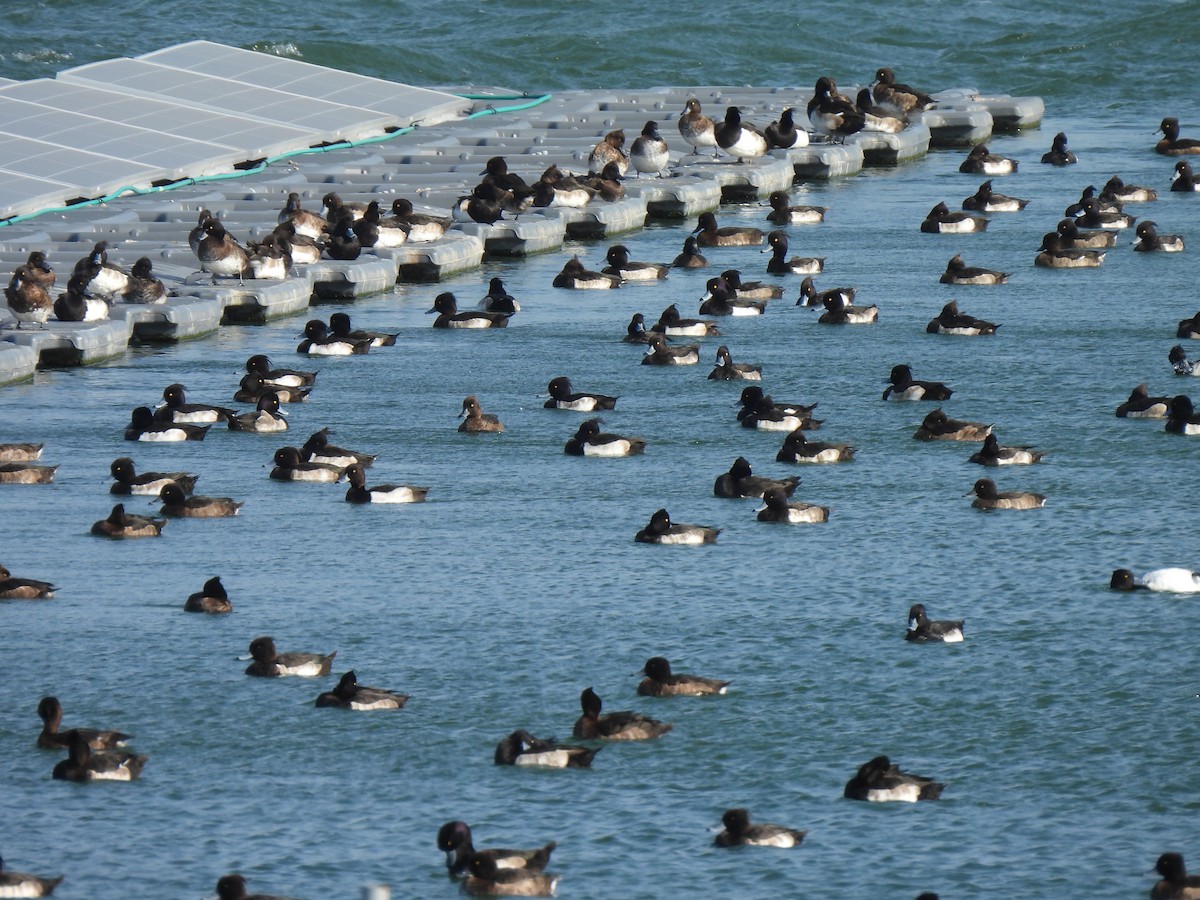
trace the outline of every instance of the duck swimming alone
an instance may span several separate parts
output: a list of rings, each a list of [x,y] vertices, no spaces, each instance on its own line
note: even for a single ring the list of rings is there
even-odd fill
[[[118,750],[92,752],[86,739],[77,733],[70,740],[68,758],[57,763],[52,770],[52,779],[80,782],[101,781],[133,781],[139,777],[148,757]]]
[[[893,366],[889,378],[889,385],[882,394],[882,400],[911,401],[943,401],[950,398],[954,390],[949,388],[942,382],[913,380],[911,368],[904,363]]]
[[[46,696],[39,701],[37,712],[43,723],[42,729],[37,739],[37,746],[43,749],[59,750],[69,748],[73,740],[77,738],[83,739],[91,750],[107,750],[122,747],[131,739],[131,735],[113,730],[102,730],[83,728],[76,728],[60,730],[63,711],[60,701],[55,696]]]
[[[204,518],[227,517],[236,516],[244,503],[223,497],[187,496],[179,484],[169,482],[160,489],[159,499],[162,503],[160,511],[164,516],[173,517]]]
[[[642,669],[635,674],[641,674],[646,676],[638,685],[637,691],[638,695],[659,697],[721,695],[725,694],[730,681],[715,679],[680,673],[673,673],[670,662],[664,657],[657,656],[648,659]]]
[[[1169,852],[1161,855],[1156,862],[1154,871],[1163,877],[1151,889],[1150,895],[1151,900],[1200,900],[1200,876],[1188,874],[1183,855],[1176,852]]]
[[[761,366],[744,363],[733,363],[728,347],[721,345],[717,350],[716,356],[717,364],[708,376],[708,380],[742,380],[761,381]]]
[[[891,763],[887,756],[881,755],[862,765],[853,778],[848,781],[844,789],[844,798],[873,802],[886,802],[890,801],[911,802],[940,799],[945,785],[927,777],[901,771],[897,765]]]
[[[659,509],[652,516],[646,527],[636,533],[635,542],[675,545],[687,545],[692,546],[715,543],[721,529],[691,524],[673,524],[666,509]]]
[[[1068,138],[1064,132],[1059,132],[1053,137],[1051,149],[1041,157],[1041,163],[1057,166],[1075,165],[1078,161],[1074,153],[1068,149]]]
[[[692,233],[697,239],[698,245],[702,247],[716,247],[761,245],[766,237],[761,229],[744,226],[735,226],[719,227],[715,215],[711,212],[703,212],[698,219],[698,224]]]
[[[971,491],[967,492],[964,496],[974,496],[972,507],[984,510],[1006,509],[1021,510],[1042,508],[1047,500],[1045,495],[1027,491],[1017,491],[999,492],[993,480],[984,478],[976,481]]]
[[[818,319],[818,323],[840,325],[847,324],[854,325],[875,323],[878,319],[878,306],[853,306],[836,297],[826,297],[823,303],[825,310]]]
[[[824,257],[799,257],[787,258],[789,243],[786,233],[780,230],[773,230],[767,237],[769,249],[761,252],[771,252],[772,256],[767,265],[767,271],[772,274],[796,274],[807,275],[818,274],[823,271]]]
[[[671,265],[672,268],[700,268],[708,266],[708,259],[699,253],[698,242],[694,236],[688,235],[685,240],[681,253],[675,258]]]
[[[1144,383],[1138,385],[1132,390],[1128,399],[1116,408],[1115,414],[1117,417],[1130,418],[1167,418],[1170,402],[1170,398],[1163,396],[1149,396],[1148,391],[1148,386]]]
[[[935,205],[920,224],[921,233],[946,234],[954,234],[977,233],[985,231],[988,225],[988,220],[982,217],[969,214],[965,212],[951,212],[944,201]]]
[[[644,439],[600,432],[601,420],[593,418],[581,423],[575,435],[564,445],[564,453],[572,456],[623,457],[643,454],[646,443]]]
[[[1195,412],[1192,400],[1187,395],[1178,395],[1170,401],[1165,430],[1169,433],[1192,436],[1200,435],[1200,416]]]
[[[990,179],[981,184],[974,195],[964,199],[962,206],[963,210],[989,213],[1002,212],[1017,212],[1023,210],[1030,201],[1026,199],[1012,197],[993,191]]]
[[[1136,240],[1133,246],[1134,251],[1143,252],[1181,252],[1184,248],[1184,242],[1181,236],[1176,235],[1158,234],[1156,223],[1146,219],[1136,226]]]
[[[1172,593],[1200,593],[1200,573],[1181,567],[1169,567],[1152,570],[1139,577],[1127,569],[1118,569],[1113,572],[1110,582],[1110,589],[1121,591],[1145,590]]]
[[[127,514],[123,504],[116,504],[106,519],[94,523],[91,528],[91,535],[115,539],[129,539],[160,536],[166,523],[166,519],[156,519]]]
[[[11,462],[7,463],[0,463],[0,484],[48,484],[53,482],[54,474],[58,466],[24,462]]]
[[[651,332],[648,342],[648,351],[641,361],[642,365],[670,366],[677,365],[696,365],[699,360],[699,345],[691,345],[669,346],[666,342],[666,338],[658,332]]]
[[[291,898],[275,895],[256,894],[248,895],[246,879],[242,875],[234,873],[221,876],[216,885],[216,894],[217,900],[291,900]]]
[[[764,476],[754,476],[748,459],[739,456],[734,461],[729,470],[718,477],[714,484],[714,496],[726,498],[762,498],[766,491],[776,488],[783,490],[789,497],[793,494],[801,480],[799,476],[792,476],[782,479],[775,479]]]
[[[963,620],[929,620],[924,604],[917,603],[911,606],[908,616],[908,624],[905,639],[911,642],[942,642],[951,643],[963,641]]]
[[[985,439],[982,449],[969,457],[969,462],[985,466],[994,467],[1010,465],[1030,465],[1040,463],[1047,454],[1043,451],[1038,451],[1028,446],[1002,446],[994,434],[989,433]]]
[[[358,684],[354,671],[348,671],[341,676],[337,685],[330,691],[322,693],[316,698],[314,705],[318,707],[330,707],[362,711],[401,709],[410,697],[408,695]]]
[[[782,446],[776,457],[776,461],[785,463],[808,464],[827,464],[852,460],[854,456],[854,449],[851,445],[844,443],[809,441],[803,429],[797,428],[786,436]]]
[[[612,289],[619,288],[623,282],[622,278],[617,275],[587,270],[577,256],[567,261],[558,275],[553,279],[552,286],[557,288],[574,289]]]
[[[601,747],[592,748],[576,745],[561,744],[554,741],[540,739],[523,729],[513,732],[498,743],[494,755],[494,765],[533,766],[552,768],[588,768]]]
[[[996,154],[991,154],[985,144],[978,144],[973,147],[959,167],[959,172],[967,174],[981,174],[991,176],[1013,174],[1018,171],[1018,161]]]
[[[184,605],[184,611],[211,614],[226,614],[232,612],[233,608],[226,591],[219,576],[214,576],[205,582],[202,589],[189,595]]]
[[[506,327],[511,313],[476,311],[458,312],[456,297],[450,292],[444,292],[436,296],[433,306],[426,314],[438,314],[433,323],[433,328],[446,329],[469,329],[502,328]]]
[[[1160,154],[1174,156],[1200,154],[1200,140],[1180,138],[1180,127],[1178,117],[1165,117],[1157,130],[1165,136],[1155,145],[1155,151]]]
[[[287,421],[280,409],[280,401],[277,392],[266,392],[258,399],[255,411],[236,415],[228,419],[228,427],[230,431],[264,434],[286,431],[288,427]]]
[[[606,254],[606,259],[609,264],[601,273],[617,276],[626,281],[652,281],[667,277],[669,267],[663,264],[638,261],[631,261],[629,257],[629,251],[626,246],[618,244],[610,247]]]
[[[27,898],[35,898],[48,896],[52,894],[57,885],[63,881],[64,876],[49,878],[11,870],[5,867],[4,860],[0,857],[0,897]]]
[[[946,271],[939,277],[939,282],[944,284],[965,285],[976,285],[1004,284],[1008,283],[1009,274],[984,268],[966,266],[961,254],[957,254],[948,261]]]
[[[444,853],[446,866],[451,875],[464,875],[467,871],[471,860],[477,857],[489,858],[499,866],[508,869],[528,869],[535,872],[541,872],[549,862],[551,854],[557,845],[554,841],[538,848],[513,850],[496,848],[478,849],[474,847],[471,829],[465,822],[454,820],[446,823],[439,829],[436,840],[438,849]]]
[[[722,816],[723,831],[717,834],[713,844],[720,847],[757,846],[784,848],[798,847],[808,832],[768,823],[751,824],[748,811],[742,808],[734,808],[726,811]]]
[[[162,395],[163,401],[155,413],[155,420],[170,423],[209,424],[220,422],[227,422],[237,413],[233,409],[212,405],[187,402],[186,389],[182,384],[174,383],[164,388]]]
[[[929,322],[925,329],[927,333],[934,334],[964,335],[969,336],[994,335],[999,325],[960,312],[956,299],[952,300],[942,308],[938,316]]]
[[[471,433],[499,433],[504,431],[504,427],[496,415],[483,412],[476,397],[472,394],[463,400],[460,416],[463,420],[458,427],[458,432]]]
[[[1190,162],[1181,159],[1175,166],[1171,181],[1170,192],[1195,192],[1200,191],[1200,182],[1196,181]]]
[[[766,215],[767,221],[777,225],[800,224],[816,224],[824,221],[828,208],[819,206],[795,205],[790,205],[790,198],[786,191],[778,190],[769,194],[768,201],[772,211]]]
[[[614,409],[619,398],[595,393],[581,392],[573,392],[571,380],[566,376],[559,376],[552,379],[546,387],[550,398],[542,406],[548,409],[561,409],[584,412]]]
[[[657,738],[672,730],[672,725],[632,711],[621,711],[602,714],[602,701],[589,686],[581,693],[580,700],[582,714],[573,727],[573,738],[588,740],[644,740]]]
[[[14,577],[5,566],[0,565],[0,600],[23,599],[51,599],[57,589],[52,583],[33,579]]]
[[[483,311],[514,314],[520,311],[521,307],[519,302],[507,290],[502,279],[498,277],[491,277],[488,292],[477,304],[477,308]]]
[[[249,646],[249,652],[254,661],[245,669],[245,674],[258,677],[282,677],[286,676],[313,677],[324,676],[330,674],[332,662],[337,654],[336,650],[329,654],[304,653],[300,652],[278,653],[273,638],[268,635],[253,639]]]
[[[1033,264],[1041,268],[1098,268],[1103,262],[1106,253],[1100,250],[1078,249],[1068,246],[1059,231],[1046,233]]]
[[[275,465],[269,475],[271,480],[331,483],[338,481],[344,475],[345,467],[322,462],[308,461],[302,460],[301,451],[294,447],[284,447],[275,451],[274,460]]]
[[[345,477],[350,484],[345,497],[346,502],[357,504],[405,504],[425,501],[429,488],[406,484],[381,484],[367,487],[364,468],[358,462],[347,467]]]
[[[989,424],[951,419],[939,408],[927,414],[913,436],[914,439],[926,441],[940,440],[972,442],[977,441],[984,441],[991,432],[993,426]]]
[[[763,496],[764,506],[757,510],[756,518],[759,522],[783,524],[803,524],[828,522],[830,508],[799,501],[789,500],[787,492],[783,489],[777,487],[766,491]]]

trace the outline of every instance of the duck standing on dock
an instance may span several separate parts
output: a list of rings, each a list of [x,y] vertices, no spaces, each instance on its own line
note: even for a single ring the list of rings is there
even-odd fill
[[[221,222],[215,218],[210,218],[204,226],[204,236],[199,242],[195,251],[203,271],[212,273],[214,281],[218,277],[236,277],[240,280],[250,274],[249,253],[226,230]]]
[[[646,122],[639,137],[635,139],[630,149],[629,160],[635,170],[639,173],[654,174],[661,178],[669,162],[669,147],[658,131],[657,123],[652,120]]]
[[[810,122],[817,130],[834,138],[840,138],[843,143],[846,137],[864,129],[866,122],[865,115],[846,97],[837,92],[836,82],[828,76],[822,76],[815,82],[814,95],[807,105],[807,111]]]
[[[692,97],[686,101],[684,111],[680,116],[677,123],[679,131],[685,142],[693,148],[693,153],[697,155],[701,148],[713,148],[713,158],[719,158],[715,131],[716,127],[712,119],[702,113],[701,106],[698,100]]]
[[[764,156],[769,148],[766,136],[755,126],[742,120],[739,107],[729,106],[722,124],[716,126],[715,133],[717,145],[728,154],[737,158],[738,163]]]

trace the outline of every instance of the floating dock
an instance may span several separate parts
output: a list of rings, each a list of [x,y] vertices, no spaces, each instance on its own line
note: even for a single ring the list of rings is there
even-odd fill
[[[193,41],[137,57],[101,61],[63,71],[54,79],[0,83],[0,267],[7,273],[41,249],[59,273],[57,291],[65,290],[66,272],[104,239],[110,260],[127,269],[144,256],[173,294],[164,305],[112,304],[108,320],[16,328],[6,306],[0,309],[0,385],[29,378],[38,366],[82,365],[122,354],[131,343],[172,342],[202,337],[221,327],[301,314],[314,302],[341,302],[391,289],[398,281],[431,282],[477,267],[486,255],[519,257],[559,249],[565,240],[603,240],[642,228],[651,219],[691,219],[724,203],[759,201],[798,182],[854,176],[866,166],[895,166],[921,159],[931,147],[978,143],[994,132],[1037,127],[1044,111],[1041,99],[985,96],[967,88],[938,94],[939,105],[899,134],[862,133],[840,143],[823,140],[742,163],[682,146],[675,124],[687,99],[695,97],[714,118],[736,105],[745,119],[764,126],[787,107],[805,108],[811,89],[706,86],[570,92],[550,97],[511,97],[498,90],[417,88],[206,41]],[[672,152],[663,176],[628,177],[624,200],[531,210],[491,225],[460,223],[436,241],[365,252],[357,259],[296,266],[285,280],[215,279],[199,270],[186,236],[206,209],[242,242],[260,240],[273,229],[290,191],[314,212],[330,190],[349,200],[378,200],[384,210],[399,196],[416,200],[417,211],[443,215],[474,188],[489,157],[504,156],[511,170],[533,182],[551,165],[582,174],[593,146],[609,131],[623,128],[631,141],[647,121],[656,121]]]

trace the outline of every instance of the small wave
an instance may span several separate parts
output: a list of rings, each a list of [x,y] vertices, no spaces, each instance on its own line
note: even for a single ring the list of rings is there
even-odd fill
[[[14,59],[23,63],[49,63],[54,64],[68,62],[74,58],[70,52],[62,52],[47,48],[42,49],[18,51],[13,54]]]
[[[292,42],[279,42],[273,43],[257,42],[251,45],[251,49],[256,51],[263,52],[282,57],[298,59],[302,59],[303,55],[297,45]]]

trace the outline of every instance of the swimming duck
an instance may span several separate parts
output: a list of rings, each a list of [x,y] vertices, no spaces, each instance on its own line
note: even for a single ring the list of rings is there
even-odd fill
[[[326,427],[312,434],[301,447],[301,457],[308,462],[319,463],[343,468],[356,463],[367,469],[375,460],[377,455],[346,449],[329,443],[330,429]]]
[[[758,281],[746,282],[742,280],[739,269],[729,269],[722,272],[720,276],[725,282],[733,297],[739,300],[766,300],[782,298],[784,290],[781,285],[769,282]]]
[[[269,475],[272,480],[330,483],[340,480],[344,473],[346,467],[323,462],[303,461],[300,450],[294,447],[284,447],[275,451],[274,458],[275,465]]]
[[[516,869],[500,867],[496,860],[485,856],[477,855],[469,863],[469,875],[462,885],[462,892],[470,896],[553,896],[561,876],[524,868]]]
[[[974,500],[971,505],[975,508],[984,510],[1005,509],[1023,510],[1040,508],[1045,505],[1046,495],[1027,491],[1017,491],[999,492],[993,480],[985,478],[976,481],[971,491],[967,492],[964,496],[973,496]]]
[[[232,612],[233,608],[219,576],[214,576],[206,581],[201,590],[190,594],[184,604],[184,611],[197,613],[218,614],[224,614]]]
[[[1165,155],[1174,156],[1200,154],[1200,140],[1179,138],[1180,128],[1178,117],[1166,117],[1162,121],[1158,129],[1164,136],[1155,146],[1155,152]]]
[[[887,755],[881,755],[863,764],[845,786],[844,797],[848,799],[876,802],[896,801],[907,802],[939,799],[945,786],[927,777],[901,771],[897,765],[891,763]]]
[[[17,267],[4,291],[8,307],[16,320],[18,329],[25,323],[35,323],[44,326],[48,319],[54,303],[47,288],[30,277],[26,266],[22,265]]]
[[[1118,569],[1113,572],[1110,582],[1110,589],[1123,591],[1146,590],[1171,593],[1200,593],[1200,573],[1181,567],[1169,567],[1149,571],[1138,578],[1129,569]]]
[[[345,356],[366,354],[370,350],[371,342],[367,340],[348,340],[331,335],[325,322],[316,319],[307,321],[304,330],[304,339],[297,347],[296,353],[312,356]]]
[[[43,465],[25,462],[12,462],[8,463],[0,463],[0,484],[52,484],[57,465]]]
[[[961,206],[965,210],[981,212],[1017,212],[1024,209],[1030,201],[1026,199],[1011,197],[992,191],[992,183],[990,179],[981,184],[974,195],[965,198]]]
[[[1175,192],[1193,192],[1200,191],[1200,182],[1196,181],[1190,162],[1181,159],[1176,165],[1172,177],[1170,191]]]
[[[496,415],[483,413],[478,400],[473,394],[463,400],[461,413],[459,417],[463,419],[457,430],[466,433],[498,433],[504,431],[504,427]]]
[[[708,266],[708,259],[698,252],[698,244],[694,236],[689,235],[685,240],[682,251],[672,263],[671,268],[699,268]]]
[[[7,869],[2,858],[0,858],[0,897],[26,898],[35,898],[49,896],[54,890],[64,877],[48,878]]]
[[[854,449],[851,445],[844,443],[809,441],[803,429],[798,428],[788,433],[781,448],[776,457],[776,461],[786,463],[799,463],[826,464],[852,460],[854,456]]]
[[[1200,376],[1200,364],[1189,360],[1185,351],[1182,345],[1175,345],[1169,351],[1168,356],[1168,360],[1172,366],[1174,373],[1181,376]]]
[[[39,580],[13,577],[8,569],[0,564],[0,600],[19,599],[47,599],[52,598],[57,588],[51,583]]]
[[[791,149],[805,147],[810,143],[807,131],[796,128],[794,120],[795,109],[788,107],[783,110],[778,121],[770,123],[765,129],[764,134],[768,148]]]
[[[1157,396],[1151,397],[1148,393],[1148,386],[1143,383],[1135,387],[1126,401],[1117,407],[1115,414],[1117,417],[1138,418],[1167,418],[1171,398],[1163,396]]]
[[[775,403],[770,395],[760,394],[752,406],[746,405],[747,399],[743,390],[743,407],[737,414],[742,427],[768,431],[780,431],[791,432],[797,429],[815,430],[820,427],[821,421],[810,417],[815,405],[809,406]]]
[[[982,217],[969,214],[965,212],[951,212],[944,201],[935,205],[920,224],[921,233],[948,234],[955,234],[976,233],[986,231],[988,220]]]
[[[1182,236],[1159,234],[1156,229],[1156,223],[1149,220],[1144,220],[1137,225],[1136,232],[1137,239],[1133,247],[1134,251],[1147,252],[1157,251],[1164,252],[1180,252],[1185,248]]]
[[[996,154],[991,154],[985,144],[978,144],[971,149],[959,168],[960,173],[973,174],[982,174],[991,176],[1011,174],[1016,173],[1018,169],[1018,161]]]
[[[824,257],[799,257],[787,258],[789,244],[786,232],[775,230],[768,235],[767,240],[772,255],[767,265],[767,272],[774,274],[797,274],[808,275],[817,274],[823,271]]]
[[[336,650],[328,654],[305,653],[301,652],[278,653],[273,638],[269,636],[261,636],[253,639],[249,646],[249,652],[253,662],[245,669],[245,674],[260,677],[281,677],[285,676],[316,677],[330,674],[332,662],[337,654]]]
[[[939,282],[945,284],[963,285],[980,284],[1004,284],[1008,282],[1009,274],[984,268],[967,266],[960,254],[956,254],[948,261],[946,271],[939,277]]]
[[[207,404],[187,403],[186,389],[182,384],[174,383],[164,388],[162,395],[162,403],[155,412],[155,420],[163,422],[172,423],[209,424],[220,422],[228,422],[237,412],[232,409]]]
[[[905,639],[911,642],[944,642],[949,643],[962,642],[964,638],[963,628],[964,620],[929,620],[923,604],[918,603],[911,606],[908,616],[908,623]]]
[[[643,454],[646,441],[642,439],[600,432],[601,419],[589,419],[581,424],[573,438],[565,443],[564,451],[567,455],[582,456],[620,457]]]
[[[110,474],[116,481],[110,488],[110,494],[135,494],[151,496],[158,496],[164,484],[168,482],[176,483],[186,493],[193,491],[198,475],[182,472],[149,472],[138,474],[135,469],[134,461],[128,457],[122,457],[114,460],[110,465]]]
[[[698,219],[698,224],[692,233],[697,239],[698,245],[702,247],[738,246],[762,245],[765,237],[763,231],[754,227],[736,226],[718,227],[717,219],[712,212],[703,212]]]
[[[521,308],[520,303],[507,290],[502,279],[498,277],[491,277],[488,292],[477,304],[477,309],[487,312],[505,313],[511,315],[519,312]]]
[[[86,739],[77,733],[71,738],[68,746],[69,756],[55,765],[52,771],[52,779],[81,782],[106,780],[119,781],[132,781],[139,777],[148,757],[116,750],[92,752]]]
[[[588,740],[643,740],[656,738],[672,730],[672,725],[632,711],[619,711],[601,715],[602,701],[589,686],[581,693],[580,700],[582,714],[573,727],[573,738]]]
[[[827,297],[823,302],[825,310],[818,319],[818,323],[825,324],[870,324],[876,322],[878,318],[878,307],[874,305],[864,307],[848,305],[838,297]]]
[[[358,504],[370,503],[377,504],[405,504],[425,501],[429,488],[406,484],[380,484],[367,488],[364,468],[360,464],[354,463],[347,467],[344,474],[350,485],[345,498],[347,502]]]
[[[248,358],[245,364],[247,374],[255,373],[261,376],[266,385],[276,387],[300,388],[314,385],[318,373],[314,372],[272,368],[271,360],[266,355],[257,354]]]
[[[288,387],[266,382],[262,376],[257,373],[251,372],[245,374],[240,380],[238,389],[233,396],[234,401],[256,404],[265,394],[274,393],[281,403],[304,402],[313,388]]]
[[[905,118],[909,117],[912,113],[926,110],[934,107],[934,100],[924,92],[905,84],[896,82],[893,70],[888,67],[879,67],[875,74],[875,79],[872,83],[872,94],[876,102],[883,106],[889,106]]]
[[[452,217],[416,212],[411,201],[407,198],[397,197],[392,200],[391,215],[396,224],[406,229],[409,243],[423,243],[439,240],[452,223]]]
[[[558,376],[548,383],[547,388],[550,398],[542,405],[548,409],[563,409],[582,412],[589,412],[614,409],[619,398],[600,394],[583,392],[577,393],[572,391],[572,383],[567,376]]]
[[[37,711],[44,724],[36,742],[39,748],[57,750],[68,748],[76,738],[82,739],[91,750],[106,750],[122,747],[131,739],[131,735],[113,730],[100,730],[84,728],[76,728],[60,730],[63,711],[60,701],[55,696],[45,696],[39,702]]]
[[[436,296],[433,307],[426,314],[438,314],[433,324],[434,328],[468,329],[503,328],[507,326],[511,313],[475,311],[458,312],[456,299],[453,293],[444,292]]]
[[[765,492],[774,488],[782,489],[789,497],[793,494],[800,482],[799,476],[792,476],[782,479],[775,479],[764,476],[753,476],[750,462],[743,457],[737,457],[728,471],[719,476],[715,481],[713,492],[715,496],[726,498],[762,498]]]
[[[652,120],[646,122],[638,138],[634,140],[629,153],[629,161],[638,173],[654,174],[661,177],[669,162],[669,150],[666,142],[658,131],[657,123]]]
[[[1094,198],[1089,198],[1083,201],[1083,210],[1080,215],[1075,218],[1076,227],[1082,229],[1086,228],[1121,229],[1131,227],[1137,217],[1121,212],[1106,212],[1101,210],[1099,201]]]
[[[204,236],[200,241],[195,251],[203,271],[212,273],[214,280],[218,277],[237,277],[241,279],[251,274],[249,263],[249,254],[234,237],[228,234],[223,224],[217,218],[210,218],[204,226]]]
[[[659,509],[652,516],[647,526],[635,534],[635,542],[680,545],[697,545],[715,543],[721,529],[692,524],[673,524],[666,509]]]
[[[508,869],[527,869],[540,873],[549,862],[551,854],[557,845],[554,841],[540,848],[511,850],[507,849],[477,849],[473,846],[472,833],[469,825],[458,820],[445,823],[438,831],[436,842],[438,849],[444,853],[447,870],[453,875],[461,875],[466,873],[472,859],[479,857],[490,859],[499,866]]]
[[[366,330],[353,330],[349,314],[339,312],[331,315],[329,323],[329,335],[334,338],[354,342],[365,340],[370,342],[371,347],[375,348],[395,345],[398,333],[372,331]]]
[[[561,744],[554,741],[540,739],[523,729],[518,729],[499,742],[494,753],[494,765],[535,766],[551,768],[588,768],[601,747],[591,748],[575,745]]]
[[[1178,395],[1171,400],[1165,428],[1168,433],[1193,436],[1200,435],[1200,416],[1195,413],[1193,403],[1190,398],[1185,395]]]
[[[575,256],[567,260],[559,274],[553,279],[552,286],[559,288],[574,289],[610,289],[619,288],[623,282],[621,278],[615,275],[587,270],[579,258]]]
[[[227,498],[195,496],[188,497],[177,483],[169,482],[160,489],[159,499],[162,503],[160,511],[162,515],[169,517],[185,517],[200,518],[229,517],[236,516],[244,503]]]
[[[277,392],[269,392],[262,395],[257,402],[255,411],[236,415],[228,419],[228,428],[232,431],[251,432],[260,434],[281,432],[288,429],[287,421],[280,409],[280,402]]]
[[[717,146],[728,154],[737,158],[739,163],[765,155],[769,147],[766,137],[759,128],[743,120],[737,106],[729,106],[726,111],[724,120],[714,128]]]
[[[647,676],[638,684],[637,694],[656,697],[721,695],[725,694],[730,681],[714,679],[681,673],[673,673],[670,662],[664,657],[656,656],[647,660],[642,670],[636,673]]]
[[[1178,323],[1176,337],[1186,339],[1200,339],[1200,311],[1195,316],[1183,319]]]
[[[1051,149],[1041,157],[1041,163],[1059,166],[1073,165],[1078,161],[1076,155],[1068,149],[1068,138],[1064,132],[1059,132],[1053,137]]]
[[[717,365],[708,376],[708,380],[744,380],[761,381],[761,366],[733,362],[728,349],[725,345],[721,345],[716,352]]]
[[[698,311],[700,315],[723,316],[737,316],[760,315],[765,311],[767,299],[756,300],[737,296],[724,277],[709,279],[706,283],[706,293],[701,299],[701,303]],[[694,322],[697,320],[679,320],[679,322],[688,321]],[[676,323],[676,327],[684,327],[680,324]]]
[[[86,292],[80,279],[73,276],[69,282],[67,290],[54,301],[52,309],[56,320],[62,322],[102,321],[108,318],[110,313],[109,301],[105,298],[92,296]]]
[[[621,340],[626,343],[641,344],[648,343],[649,331],[646,329],[644,315],[641,313],[634,313],[627,327],[626,333]]]
[[[1038,451],[1028,446],[1002,446],[994,434],[989,433],[985,439],[982,449],[969,457],[969,462],[985,466],[994,467],[1010,465],[1029,465],[1039,463],[1047,454],[1043,451]]]
[[[409,695],[358,684],[354,670],[343,674],[332,691],[324,692],[317,697],[314,706],[319,707],[332,707],[362,711],[401,709],[410,697]]]
[[[715,845],[720,847],[757,846],[788,848],[799,846],[808,832],[768,823],[751,824],[747,810],[742,808],[733,808],[725,811],[721,819],[725,829],[718,833],[714,841]]]
[[[1157,192],[1152,188],[1136,185],[1126,185],[1118,175],[1114,175],[1106,183],[1097,198],[1103,203],[1149,202],[1157,200]]]
[[[984,441],[991,432],[993,426],[989,424],[951,419],[939,408],[932,411],[924,417],[922,423],[914,433],[914,439],[926,441],[938,440],[961,441],[967,442]]]
[[[932,334],[942,334],[976,336],[983,335],[994,335],[999,325],[961,313],[956,300],[950,300],[936,317],[926,325],[926,332]]]
[[[1115,245],[1117,236],[1115,231],[1098,229],[1085,231],[1080,231],[1076,225],[1074,218],[1064,218],[1056,225],[1056,232],[1060,239],[1060,247],[1067,249],[1106,249]]]
[[[218,880],[216,887],[216,894],[217,900],[291,900],[291,898],[274,895],[257,894],[248,895],[246,879],[242,875],[234,873],[223,876]]]
[[[127,286],[121,297],[126,303],[147,305],[164,304],[169,294],[163,282],[154,275],[151,260],[147,257],[140,257],[133,265],[130,272]]]
[[[846,136],[862,130],[865,126],[865,117],[848,98],[838,93],[835,80],[827,76],[820,76],[815,83],[813,96],[808,103],[806,109],[809,120],[816,130],[835,138],[840,136],[844,142]]]
[[[195,441],[203,440],[211,425],[195,425],[184,423],[173,423],[156,421],[153,413],[148,407],[142,406],[132,410],[130,425],[124,431],[124,440],[146,442],[175,442],[188,440]]]
[[[707,116],[703,115],[699,101],[694,98],[690,98],[686,101],[684,110],[677,122],[678,129],[685,142],[693,148],[693,153],[697,153],[702,148],[712,147],[714,159],[719,157],[715,123]]]
[[[756,511],[756,521],[779,524],[803,524],[827,522],[830,514],[829,508],[801,501],[789,500],[787,492],[781,488],[772,488],[763,494],[764,505]]]
[[[882,400],[912,401],[916,400],[937,401],[948,400],[954,391],[941,382],[917,381],[913,379],[910,367],[904,363],[893,366],[888,380],[890,383],[883,393]]]
[[[1102,264],[1105,256],[1103,251],[1070,248],[1058,231],[1045,234],[1034,263],[1035,267],[1052,268],[1096,268]]]
[[[831,298],[839,299],[842,303],[847,305],[852,304],[856,294],[856,287],[844,287],[831,289],[823,291],[817,291],[811,276],[806,276],[800,285],[800,295],[795,304],[811,307],[824,307],[825,300]]]
[[[693,365],[699,362],[699,346],[693,344],[689,345],[669,346],[664,336],[657,331],[652,331],[648,339],[648,350],[641,360],[641,365],[657,365],[661,366],[684,365]]]
[[[123,504],[116,504],[106,519],[94,523],[91,528],[91,535],[117,539],[128,539],[159,536],[166,523],[166,519],[156,519],[127,514]]]
[[[816,224],[824,221],[828,207],[799,205],[794,206],[790,205],[790,198],[786,191],[778,190],[772,192],[769,196],[768,201],[772,211],[767,214],[767,221],[777,225],[800,224]]]
[[[40,458],[44,447],[42,443],[16,442],[0,443],[0,462],[20,462],[33,461]]]
[[[630,261],[628,248],[620,244],[610,247],[606,254],[606,259],[610,265],[601,271],[610,275],[614,275],[626,281],[651,281],[666,278],[669,267],[662,264],[646,262]]]
[[[1155,884],[1150,893],[1151,900],[1200,900],[1200,876],[1188,875],[1183,855],[1176,852],[1169,852],[1161,855],[1157,861],[1154,870],[1163,877]]]
[[[327,219],[322,215],[303,208],[300,196],[297,192],[290,192],[286,200],[285,205],[276,218],[277,224],[290,223],[298,234],[302,234],[314,239],[320,237],[327,225]]]
[[[888,107],[876,105],[869,89],[865,87],[859,90],[854,103],[864,118],[864,126],[863,131],[895,134],[903,131],[907,124],[906,119],[895,114],[894,107]]]
[[[596,144],[589,155],[588,162],[589,173],[593,174],[602,172],[609,164],[615,165],[620,175],[624,176],[627,172],[629,167],[629,158],[624,148],[626,140],[624,129],[616,129],[605,134],[601,141]]]

